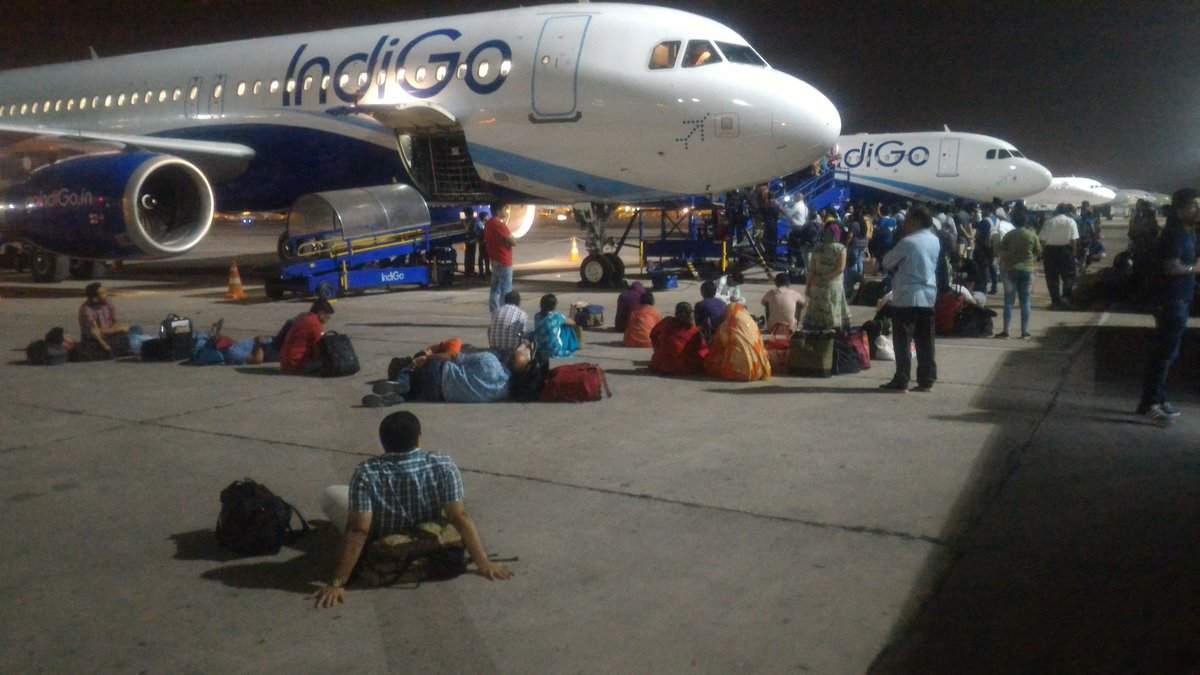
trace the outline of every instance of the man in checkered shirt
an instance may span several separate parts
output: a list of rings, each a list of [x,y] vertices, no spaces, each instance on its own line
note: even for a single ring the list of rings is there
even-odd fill
[[[323,508],[328,518],[345,534],[330,584],[313,595],[317,607],[331,607],[344,601],[344,587],[369,540],[403,532],[421,523],[440,519],[442,512],[460,534],[467,550],[482,576],[488,579],[508,579],[513,575],[506,567],[490,562],[473,521],[463,506],[463,485],[460,471],[449,456],[427,453],[419,448],[420,422],[411,412],[403,411],[386,416],[380,424],[379,435],[385,453],[361,463],[356,469],[349,486],[332,486],[326,490]]]
[[[507,363],[515,350],[528,338],[530,331],[528,314],[520,308],[521,297],[517,291],[511,291],[505,295],[503,306],[494,311],[488,331],[489,345],[490,349],[497,354],[502,363]]]

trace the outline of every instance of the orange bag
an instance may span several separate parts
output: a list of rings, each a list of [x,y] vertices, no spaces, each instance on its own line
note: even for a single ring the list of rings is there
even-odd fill
[[[704,362],[706,373],[711,377],[734,381],[753,381],[767,379],[771,376],[772,368],[758,325],[745,307],[736,303],[730,306],[724,319],[714,335],[708,356]]]

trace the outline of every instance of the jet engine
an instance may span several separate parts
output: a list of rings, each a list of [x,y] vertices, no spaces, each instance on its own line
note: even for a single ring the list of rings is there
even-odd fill
[[[97,259],[165,258],[180,255],[192,249],[207,233],[213,221],[214,199],[210,182],[196,166],[178,157],[144,152],[78,156],[38,169],[24,182],[8,189],[0,199],[0,232],[6,240],[22,240],[42,249],[74,258]]]

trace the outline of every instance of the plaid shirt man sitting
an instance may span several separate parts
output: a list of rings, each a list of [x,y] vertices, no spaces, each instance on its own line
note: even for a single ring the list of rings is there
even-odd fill
[[[496,353],[502,363],[507,363],[513,352],[530,336],[529,317],[525,311],[519,307],[521,299],[519,293],[511,290],[504,298],[505,304],[494,312],[488,330],[489,348]]]
[[[426,453],[419,448],[420,422],[410,411],[392,413],[381,421],[379,432],[385,454],[365,461],[356,468],[350,485],[332,486],[326,489],[323,506],[326,516],[345,534],[330,585],[317,591],[313,597],[316,607],[331,607],[344,601],[344,587],[356,566],[368,540],[409,529],[420,523],[439,519],[442,513],[461,535],[463,543],[482,576],[489,579],[508,579],[512,574],[506,567],[490,562],[473,521],[463,506],[463,486],[460,471],[449,456]]]

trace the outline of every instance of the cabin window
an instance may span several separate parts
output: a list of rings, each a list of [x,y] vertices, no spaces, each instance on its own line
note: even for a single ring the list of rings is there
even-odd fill
[[[140,94],[136,92],[131,95],[130,100],[130,105],[132,106],[137,105],[140,99]]]
[[[39,111],[40,107],[39,103],[35,102],[32,106],[31,110],[31,114],[33,115],[37,115]]]
[[[681,41],[665,41],[660,43],[653,48],[649,64],[649,68],[653,70],[658,69],[673,69],[677,60],[681,45]]]
[[[468,70],[468,65],[464,63],[458,66],[456,73],[456,79],[464,79],[466,74]]]
[[[47,100],[47,101],[44,102],[42,109],[44,113],[49,113],[51,110],[51,102]]]
[[[253,92],[252,92],[254,96],[259,96],[262,91],[262,81],[255,81],[253,88]]]
[[[143,100],[147,104],[153,103],[154,99],[154,92],[151,90],[146,92]]]
[[[343,73],[339,78],[338,84],[340,88],[344,91],[346,87],[350,80],[350,75]]]
[[[222,98],[223,93],[223,83],[218,83],[214,86],[212,95],[214,100]]]
[[[387,76],[387,72],[384,70],[380,70],[376,78],[376,85],[382,87],[386,82]],[[442,69],[446,68],[443,65]]]
[[[106,95],[104,103],[105,108],[109,108],[112,107],[113,101],[113,95]]]
[[[23,116],[27,114],[28,108],[28,104],[21,104],[20,113]]]
[[[66,107],[67,111],[73,111],[75,102],[74,99],[68,99],[66,103]],[[0,114],[2,114],[2,111],[0,111]]]
[[[396,83],[401,84],[405,81],[406,73],[406,69],[402,67],[396,71]],[[460,68],[465,68],[465,63],[462,67],[461,65]]]
[[[182,90],[177,88],[172,92],[172,102],[179,102],[182,98]]]
[[[438,82],[442,81],[447,77],[448,71],[447,66],[443,64],[438,67],[435,73],[435,77]]]
[[[193,102],[197,100],[199,91],[199,86],[193,85],[189,92],[188,100]]]
[[[728,62],[733,63],[764,67],[768,64],[749,45],[737,45],[732,43],[722,42],[715,43]]]
[[[706,40],[691,40],[684,55],[682,64],[684,68],[691,68],[714,64],[722,61],[721,57],[710,42]]]
[[[279,80],[272,80],[269,85],[269,92],[272,94],[278,93],[280,86]]]
[[[426,67],[422,66],[417,69],[415,77],[415,81],[418,83],[422,83],[424,80],[427,72]]]
[[[167,90],[163,89],[164,90],[160,90],[158,97],[158,101],[160,104],[166,102],[168,98],[168,94]]]
[[[63,101],[61,99],[56,101],[55,106],[55,112],[60,112],[62,108]]]
[[[331,78],[329,75],[325,75],[322,79],[320,87],[322,91],[328,91],[329,87],[331,83]]]
[[[86,110],[88,107],[88,100],[85,96],[79,100],[78,106],[80,110]]]
[[[997,154],[997,150],[991,149],[986,152],[986,159],[991,160],[995,159]]]
[[[359,89],[366,87],[369,81],[370,77],[368,73],[363,72],[358,75],[356,82]]]
[[[0,106],[0,117],[3,117],[5,114],[5,110],[3,106]]]
[[[512,64],[511,60],[506,59],[501,62],[500,69],[500,76],[507,76],[511,71]]]
[[[294,93],[296,89],[296,82],[293,78],[286,81],[286,91],[289,93]]]
[[[490,63],[487,61],[481,61],[477,66],[477,78],[482,79],[486,78],[490,71]]]
[[[123,107],[125,103],[126,99],[126,95],[122,93],[118,96],[117,101],[117,107]]]
[[[303,82],[303,91],[307,91],[311,90],[314,80],[313,76],[306,76]]]
[[[243,81],[238,83],[236,91],[238,97],[241,97],[245,95],[247,88],[247,83]]]

